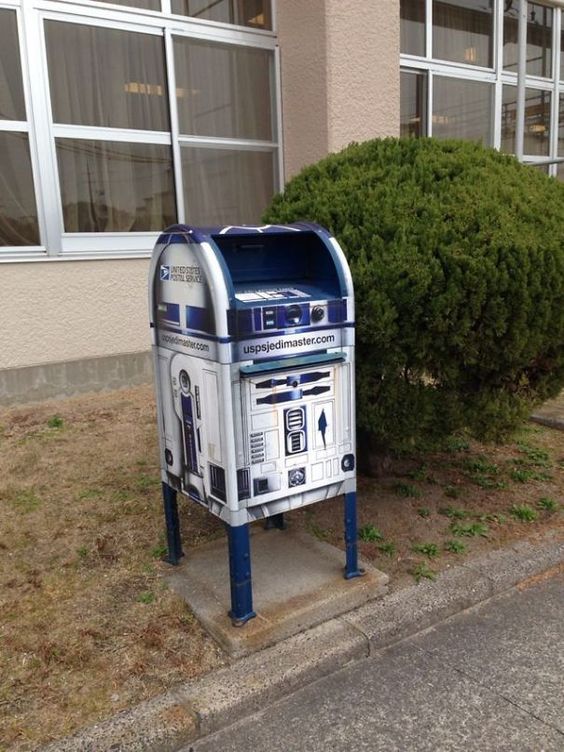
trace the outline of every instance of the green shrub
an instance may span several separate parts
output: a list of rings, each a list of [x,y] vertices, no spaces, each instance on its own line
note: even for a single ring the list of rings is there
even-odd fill
[[[357,392],[359,429],[375,448],[403,448],[438,439],[466,426],[478,438],[501,439],[536,403],[554,395],[564,386],[564,185],[506,155],[466,142],[392,138],[355,144],[305,169],[288,183],[283,194],[275,197],[263,220],[280,224],[305,219],[325,225],[339,240],[349,260],[355,284],[357,333]]]

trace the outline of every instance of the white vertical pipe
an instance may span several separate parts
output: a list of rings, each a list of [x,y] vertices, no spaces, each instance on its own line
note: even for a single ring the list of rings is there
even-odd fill
[[[525,102],[526,73],[527,53],[527,34],[528,4],[528,0],[519,0],[518,41],[518,60],[517,83],[516,133],[516,156],[522,163],[524,155]]]

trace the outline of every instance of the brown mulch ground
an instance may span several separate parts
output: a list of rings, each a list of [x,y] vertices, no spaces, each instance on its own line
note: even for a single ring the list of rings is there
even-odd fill
[[[225,658],[179,598],[169,591],[160,576],[164,543],[157,451],[155,409],[150,386],[0,411],[0,749],[29,750],[110,715],[223,663]],[[527,424],[505,447],[483,446],[458,437],[450,440],[442,451],[397,459],[389,475],[378,480],[359,478],[359,512],[362,555],[390,574],[394,587],[437,572],[487,548],[497,548],[518,538],[541,536],[548,528],[562,531],[564,492],[564,432]],[[290,525],[306,528],[310,534],[342,547],[342,503],[334,499],[288,515]],[[224,533],[222,525],[198,506],[188,502],[180,507],[185,546],[193,546]]]

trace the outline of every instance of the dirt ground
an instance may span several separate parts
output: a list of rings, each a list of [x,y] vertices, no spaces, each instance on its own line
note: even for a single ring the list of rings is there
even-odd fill
[[[0,750],[32,750],[226,662],[224,656],[162,579],[164,544],[154,403],[150,386],[0,411]],[[388,476],[378,479],[359,478],[360,553],[392,576],[393,588],[426,577],[482,551],[521,538],[535,538],[550,528],[563,532],[564,474],[564,432],[527,424],[505,447],[484,446],[455,436],[438,452],[395,459]],[[289,524],[306,529],[312,535],[342,547],[342,502],[336,499],[287,515]],[[200,507],[188,501],[180,507],[185,547],[194,546],[224,533],[222,525]]]

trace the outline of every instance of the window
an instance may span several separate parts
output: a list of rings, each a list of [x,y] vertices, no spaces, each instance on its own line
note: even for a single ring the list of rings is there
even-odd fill
[[[488,83],[473,81],[462,81],[455,78],[450,78],[435,76],[433,87],[433,136],[440,138],[455,138],[479,141],[486,146],[492,145],[492,102],[493,86]]]
[[[172,12],[201,19],[266,29],[272,29],[272,23],[270,3],[266,0],[171,0]]]
[[[33,179],[29,139],[29,129],[27,121],[19,47],[18,28],[16,10],[0,9],[0,257],[7,247],[36,246],[40,244],[39,230]]]
[[[423,0],[417,5],[414,0],[400,0],[402,36],[401,118],[400,131],[402,135],[430,135],[441,138],[460,138],[478,141],[510,153],[516,150],[518,27],[519,0]],[[562,136],[558,147],[557,131],[561,134],[564,127],[564,107],[557,108],[564,81],[564,11],[538,2],[528,2],[526,55],[527,59],[524,137],[524,161],[547,169],[551,176],[564,175],[564,169],[549,161],[558,158],[564,149]],[[432,101],[432,115],[425,119],[425,105],[428,95]],[[426,46],[421,43],[425,29],[431,34]],[[415,52],[415,39],[419,39],[419,53]]]
[[[400,97],[401,109],[400,132],[401,137],[419,137],[426,135],[426,78],[424,73],[418,73],[414,71],[402,71],[400,75]]]
[[[14,7],[0,7],[0,260],[42,255],[144,255],[151,252],[158,232],[177,221],[193,224],[256,223],[281,183],[275,43],[270,0],[203,1],[157,0],[103,0],[94,7],[88,2],[28,3],[25,27],[20,24],[16,0],[0,0]],[[22,65],[20,46],[31,51]],[[28,122],[28,102],[35,121]]]
[[[455,62],[486,67],[492,67],[493,33],[493,0],[434,0],[433,5],[433,57]]]

